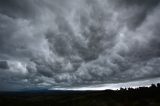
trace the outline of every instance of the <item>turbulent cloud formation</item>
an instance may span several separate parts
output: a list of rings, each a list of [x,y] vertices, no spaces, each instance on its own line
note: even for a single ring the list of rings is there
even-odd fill
[[[9,90],[33,88],[45,88],[83,86],[87,85],[126,82],[136,80],[160,77],[160,20],[159,22],[160,14],[160,0],[1,0],[0,3],[0,82],[0,90]]]

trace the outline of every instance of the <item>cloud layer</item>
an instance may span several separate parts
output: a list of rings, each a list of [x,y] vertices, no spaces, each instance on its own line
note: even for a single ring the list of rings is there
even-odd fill
[[[79,0],[13,0],[1,0],[0,3],[0,82],[1,80],[0,90],[7,90],[31,88],[44,87],[44,88],[57,87],[65,87],[82,86],[96,84],[115,83],[159,77],[160,75],[160,30],[159,32],[160,24],[159,17],[160,19],[160,7],[159,0]]]

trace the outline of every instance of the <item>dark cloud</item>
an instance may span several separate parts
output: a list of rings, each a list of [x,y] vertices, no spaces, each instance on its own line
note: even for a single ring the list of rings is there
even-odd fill
[[[9,67],[7,61],[0,61],[0,68],[3,69],[8,69]]]
[[[36,5],[38,2],[38,0],[33,0],[35,1],[29,0],[22,0],[21,2],[18,0],[13,0],[15,1],[11,0],[1,0],[0,3],[0,8],[1,6],[0,13],[8,16],[9,17],[16,18],[20,18],[20,17],[24,18],[28,18],[33,17],[36,13],[37,12],[36,9],[37,8],[39,7],[36,7]]]
[[[147,17],[149,13],[153,11],[156,6],[158,6],[160,1],[158,0],[113,0],[117,2],[117,6],[119,7],[123,6],[122,7],[128,8],[128,9],[132,7],[133,10],[130,11],[130,14],[132,14],[130,18],[129,16],[126,21],[125,19],[126,22],[127,20],[129,28],[135,29],[136,28],[142,24],[143,24],[143,23]]]
[[[159,57],[160,51],[159,28],[160,24],[159,20],[160,16],[159,12],[160,8],[159,4],[159,0],[115,0],[111,1],[107,0],[106,1],[96,0],[70,0],[68,1],[62,0],[2,0],[0,2],[0,81],[1,79],[0,89],[3,90],[8,88],[8,90],[15,89],[45,88],[56,87],[60,88],[65,87],[82,86],[96,84],[115,83],[159,77],[160,73],[159,67],[160,63]]]

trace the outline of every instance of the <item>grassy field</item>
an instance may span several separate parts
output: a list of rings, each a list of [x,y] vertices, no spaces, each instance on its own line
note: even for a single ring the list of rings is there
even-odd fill
[[[149,88],[143,87],[135,89],[123,89],[116,91],[109,90],[103,91],[87,91],[83,92],[67,91],[51,91],[31,92],[1,92],[0,95],[0,106],[160,106],[160,88],[159,83],[157,86],[153,85],[150,87]]]

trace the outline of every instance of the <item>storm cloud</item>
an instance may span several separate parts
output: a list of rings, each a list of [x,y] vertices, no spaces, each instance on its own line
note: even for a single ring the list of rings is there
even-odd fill
[[[57,88],[74,87],[99,84],[121,83],[144,79],[150,79],[160,77],[160,20],[159,22],[160,14],[160,0],[1,0],[0,3],[0,82],[0,90],[9,90],[33,88]]]

